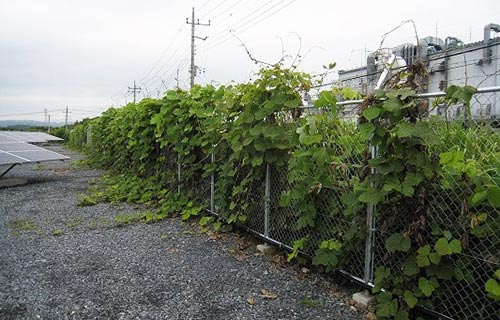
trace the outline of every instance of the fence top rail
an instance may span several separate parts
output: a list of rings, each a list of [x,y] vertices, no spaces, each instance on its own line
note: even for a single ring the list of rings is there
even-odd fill
[[[441,97],[446,96],[446,92],[442,91],[436,91],[438,92],[422,93],[413,95],[412,97],[417,98],[428,98]],[[477,93],[483,93],[500,92],[500,86],[491,86],[493,87],[489,87],[477,88]],[[356,100],[348,100],[337,102],[337,106],[352,105],[360,104],[364,101],[363,99],[360,99]],[[301,108],[305,108],[304,109],[316,108],[317,107],[311,106],[305,106]]]

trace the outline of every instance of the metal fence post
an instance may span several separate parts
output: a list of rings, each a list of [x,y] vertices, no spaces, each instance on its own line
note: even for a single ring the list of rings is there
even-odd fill
[[[268,238],[269,238],[269,223],[270,203],[271,199],[270,194],[270,167],[268,163],[266,166],[265,188],[265,194],[264,221],[264,236]]]
[[[213,214],[215,211],[215,166],[215,154],[213,153],[211,154],[212,170],[210,184],[210,209]]]
[[[376,229],[375,228],[375,215],[376,205],[368,203],[367,208],[367,225],[368,229],[365,250],[365,255],[364,280],[365,284],[373,283],[374,267],[374,255],[375,233]],[[371,158],[375,160],[377,153],[376,147],[370,143]],[[371,168],[371,173],[372,175],[376,173],[375,168]]]
[[[86,136],[86,143],[88,146],[91,142],[91,131],[92,127],[90,124],[88,127],[87,125]]]
[[[178,195],[180,195],[181,189],[181,170],[180,155],[178,155],[177,160],[177,178],[178,182],[177,191]]]

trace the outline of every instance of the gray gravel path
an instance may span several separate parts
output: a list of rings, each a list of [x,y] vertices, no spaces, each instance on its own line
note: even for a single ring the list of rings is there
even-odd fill
[[[23,186],[0,189],[0,319],[363,319],[363,313],[350,307],[344,298],[350,293],[331,284],[320,276],[307,274],[281,263],[279,257],[268,257],[257,254],[247,238],[237,233],[202,235],[194,223],[181,223],[177,217],[154,224],[136,224],[124,227],[117,227],[113,221],[115,215],[135,212],[141,209],[125,205],[101,204],[89,207],[77,207],[77,199],[102,172],[78,167],[67,161],[15,167],[8,175],[9,178],[20,177],[28,179],[29,183]],[[51,148],[77,159],[79,155],[56,146]],[[269,290],[274,299],[267,299],[262,296],[262,289]]]

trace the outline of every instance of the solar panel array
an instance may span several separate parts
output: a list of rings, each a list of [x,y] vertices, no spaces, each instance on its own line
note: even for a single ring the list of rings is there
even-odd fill
[[[46,149],[32,144],[30,143],[41,143],[51,141],[57,141],[63,139],[40,132],[30,132],[8,131],[0,131],[0,165],[11,165],[27,163],[69,159],[69,157],[63,155]]]
[[[52,141],[63,141],[63,139],[43,132],[35,132],[13,131],[0,131],[0,143],[5,139],[5,137],[14,139],[18,141],[30,143],[42,143]]]

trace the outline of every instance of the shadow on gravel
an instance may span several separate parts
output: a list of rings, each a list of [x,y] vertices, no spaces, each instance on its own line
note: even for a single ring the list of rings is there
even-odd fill
[[[14,320],[21,316],[25,314],[27,310],[27,306],[26,305],[21,303],[13,304],[5,303],[7,304],[0,304],[0,319],[5,320]]]

